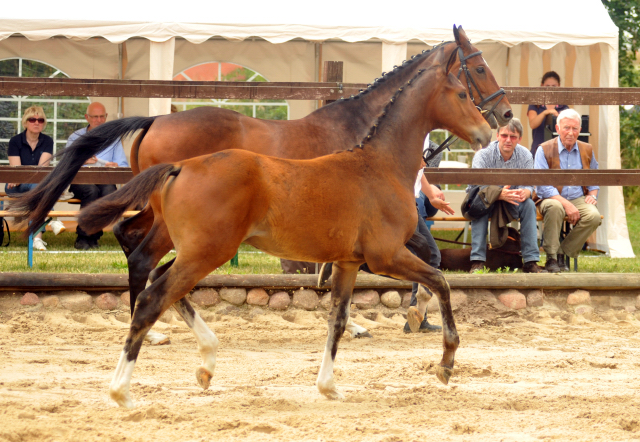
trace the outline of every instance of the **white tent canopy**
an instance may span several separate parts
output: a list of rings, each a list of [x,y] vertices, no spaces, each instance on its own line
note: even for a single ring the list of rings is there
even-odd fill
[[[538,86],[543,72],[554,70],[560,74],[563,86],[586,87],[617,87],[618,31],[600,0],[540,0],[534,3],[517,0],[513,2],[460,0],[449,3],[421,0],[399,3],[380,4],[332,0],[302,7],[300,2],[291,0],[228,2],[142,2],[119,0],[97,5],[77,0],[65,0],[29,7],[13,2],[3,5],[0,21],[0,60],[18,57],[46,62],[74,78],[170,79],[191,66],[214,61],[225,61],[248,67],[272,81],[319,81],[320,59],[344,61],[344,82],[366,83],[410,56],[443,41],[453,40],[452,24],[462,25],[474,44],[481,49],[499,84],[513,86]],[[597,233],[596,247],[616,257],[633,257],[628,235],[621,187],[602,187],[598,205],[605,218]],[[574,106],[580,113],[589,115],[591,137],[601,168],[620,169],[618,106]],[[126,99],[125,115],[168,113],[169,99]],[[289,101],[291,118],[299,118],[314,110],[314,102]],[[514,111],[526,127],[523,143],[528,146],[530,135],[526,122],[526,105],[513,105]],[[116,100],[102,98],[111,115],[116,115]]]

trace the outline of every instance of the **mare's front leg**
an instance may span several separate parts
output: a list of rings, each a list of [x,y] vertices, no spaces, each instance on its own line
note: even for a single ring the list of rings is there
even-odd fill
[[[447,385],[453,371],[455,353],[459,345],[459,340],[452,311],[450,300],[450,288],[441,271],[433,268],[409,252],[407,248],[403,247],[396,252],[390,261],[386,256],[378,259],[368,259],[369,265],[375,272],[401,279],[415,282],[425,285],[438,297],[443,325],[443,357],[436,373],[439,380]],[[426,311],[428,300],[425,296],[419,296],[417,308],[411,307],[407,315],[413,315],[421,321]]]
[[[337,390],[334,379],[333,369],[339,341],[343,334],[349,317],[349,312],[350,302],[354,287],[358,270],[360,263],[342,262],[336,262],[333,266],[331,301],[331,310],[328,321],[328,335],[324,353],[316,384],[319,392],[329,399],[343,399],[343,395]]]

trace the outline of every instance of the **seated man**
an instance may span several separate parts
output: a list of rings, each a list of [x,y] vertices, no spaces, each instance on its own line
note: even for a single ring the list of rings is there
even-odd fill
[[[538,208],[544,218],[543,247],[547,255],[546,268],[549,272],[554,273],[567,270],[565,256],[577,257],[586,240],[597,228],[601,223],[600,213],[596,207],[599,186],[582,186],[537,186],[536,190],[538,197],[542,199]],[[598,165],[591,145],[577,140],[581,126],[581,115],[571,108],[561,112],[557,118],[556,131],[559,136],[541,144],[536,153],[535,162],[535,169],[597,169]],[[560,244],[559,237],[565,215],[574,227]]]
[[[488,186],[494,188],[495,201],[503,201],[513,206],[514,217],[520,220],[521,248],[522,256],[524,263],[523,272],[528,273],[539,273],[544,271],[537,263],[540,258],[539,248],[537,240],[536,210],[535,205],[531,197],[533,192],[533,186],[505,186],[500,190],[499,186]],[[481,168],[529,169],[533,168],[533,159],[529,150],[525,147],[518,144],[522,137],[523,131],[522,125],[517,118],[513,118],[506,126],[498,129],[498,139],[476,153],[473,160],[472,168]],[[471,221],[472,235],[471,264],[471,273],[481,270],[484,266],[486,259],[486,241],[488,229],[488,221],[497,204],[493,204],[485,215]]]
[[[113,167],[129,167],[121,141],[119,140],[96,155],[87,161],[86,165]],[[81,202],[81,208],[83,208],[92,202],[115,191],[117,187],[113,184],[71,184],[70,190]],[[70,146],[75,140],[87,132],[101,125],[106,122],[107,116],[105,107],[99,101],[89,104],[85,117],[89,124],[87,127],[78,130],[69,136],[68,141],[66,146]],[[102,231],[89,235],[78,226],[77,229],[77,238],[74,245],[75,249],[85,250],[99,247],[98,240],[102,235]]]

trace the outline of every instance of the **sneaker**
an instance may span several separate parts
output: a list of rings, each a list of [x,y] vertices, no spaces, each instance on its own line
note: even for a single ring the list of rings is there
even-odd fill
[[[46,247],[47,243],[45,242],[40,238],[34,238],[33,243],[33,248],[36,250],[42,251],[46,251],[47,250]]]
[[[472,274],[483,270],[485,266],[485,261],[480,261],[472,260],[471,263],[471,267],[469,272],[472,273]]]
[[[434,324],[430,324],[427,320],[426,318],[425,318],[420,325],[419,332],[423,333],[432,332],[437,332],[442,330],[442,327]]]
[[[562,254],[558,254],[557,257],[558,265],[562,273],[563,272],[569,272],[570,270],[569,266],[567,264],[566,255]]]
[[[75,195],[71,192],[70,191],[68,186],[65,190],[58,198],[59,201],[66,201],[75,197]]]
[[[53,231],[54,235],[57,235],[66,230],[65,226],[64,225],[61,221],[57,220],[54,220],[49,223]]]
[[[547,273],[547,270],[546,270],[541,267],[535,261],[531,261],[524,264],[523,271],[525,273]]]
[[[545,268],[548,272],[549,273],[559,273],[562,271],[561,270],[556,259],[552,258],[547,258],[546,265],[545,263]]]

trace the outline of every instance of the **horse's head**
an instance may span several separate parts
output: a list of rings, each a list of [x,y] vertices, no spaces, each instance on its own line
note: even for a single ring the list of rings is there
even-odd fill
[[[456,49],[458,62],[454,58],[456,54],[452,54],[452,67],[458,77],[467,87],[472,101],[481,111],[493,129],[504,126],[513,116],[512,109],[503,89],[497,83],[492,73],[482,55],[482,51],[472,46],[464,30],[454,25],[453,30],[458,49]]]
[[[443,70],[438,74],[445,76],[439,82],[439,89],[429,105],[437,109],[431,113],[435,124],[434,128],[440,128],[448,130],[460,138],[470,143],[473,147],[478,146],[478,148],[486,146],[491,140],[491,128],[472,102],[466,88],[453,73]]]

